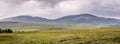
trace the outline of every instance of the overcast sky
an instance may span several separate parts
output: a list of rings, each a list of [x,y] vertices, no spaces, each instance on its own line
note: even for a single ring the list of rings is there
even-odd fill
[[[1,18],[12,17],[22,15],[26,15],[37,16],[46,18],[51,19],[53,19],[69,15],[73,15],[87,13],[92,14],[97,16],[108,17],[120,18],[120,0],[0,0],[0,16]]]

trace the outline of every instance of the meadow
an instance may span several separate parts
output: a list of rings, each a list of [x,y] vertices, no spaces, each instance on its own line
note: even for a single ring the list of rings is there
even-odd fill
[[[120,28],[98,28],[96,29],[89,29],[75,30],[41,30],[27,31],[17,31],[14,33],[0,33],[0,44],[120,44]]]

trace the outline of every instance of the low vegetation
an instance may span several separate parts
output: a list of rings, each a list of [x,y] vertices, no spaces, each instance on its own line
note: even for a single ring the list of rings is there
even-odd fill
[[[1,33],[0,36],[0,44],[120,44],[120,28],[102,28],[98,29],[90,29],[76,30],[41,30],[37,31],[39,30],[35,31],[29,31],[31,32],[27,31],[29,32],[25,31],[23,32],[19,32],[9,33],[11,34],[7,33]]]
[[[0,27],[0,33],[13,33],[13,30],[11,29],[1,29]]]

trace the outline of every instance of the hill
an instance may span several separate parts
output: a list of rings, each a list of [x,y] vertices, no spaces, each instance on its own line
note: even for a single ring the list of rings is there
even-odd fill
[[[74,23],[72,22],[83,23],[120,23],[120,20],[112,18],[108,18],[100,17],[89,14],[81,14],[79,15],[75,15],[65,16],[61,18],[55,20],[55,21],[64,22],[71,22]]]
[[[4,21],[8,21],[21,22],[46,22],[51,21],[45,18],[39,17],[26,16],[15,16],[17,17],[12,17],[4,19],[2,20]]]

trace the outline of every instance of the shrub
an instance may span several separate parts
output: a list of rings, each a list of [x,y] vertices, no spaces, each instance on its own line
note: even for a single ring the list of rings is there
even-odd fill
[[[6,33],[13,33],[13,30],[11,29],[5,29]]]
[[[13,33],[13,30],[11,29],[1,29],[0,27],[0,33]]]
[[[0,27],[0,33],[2,33],[2,29]]]

